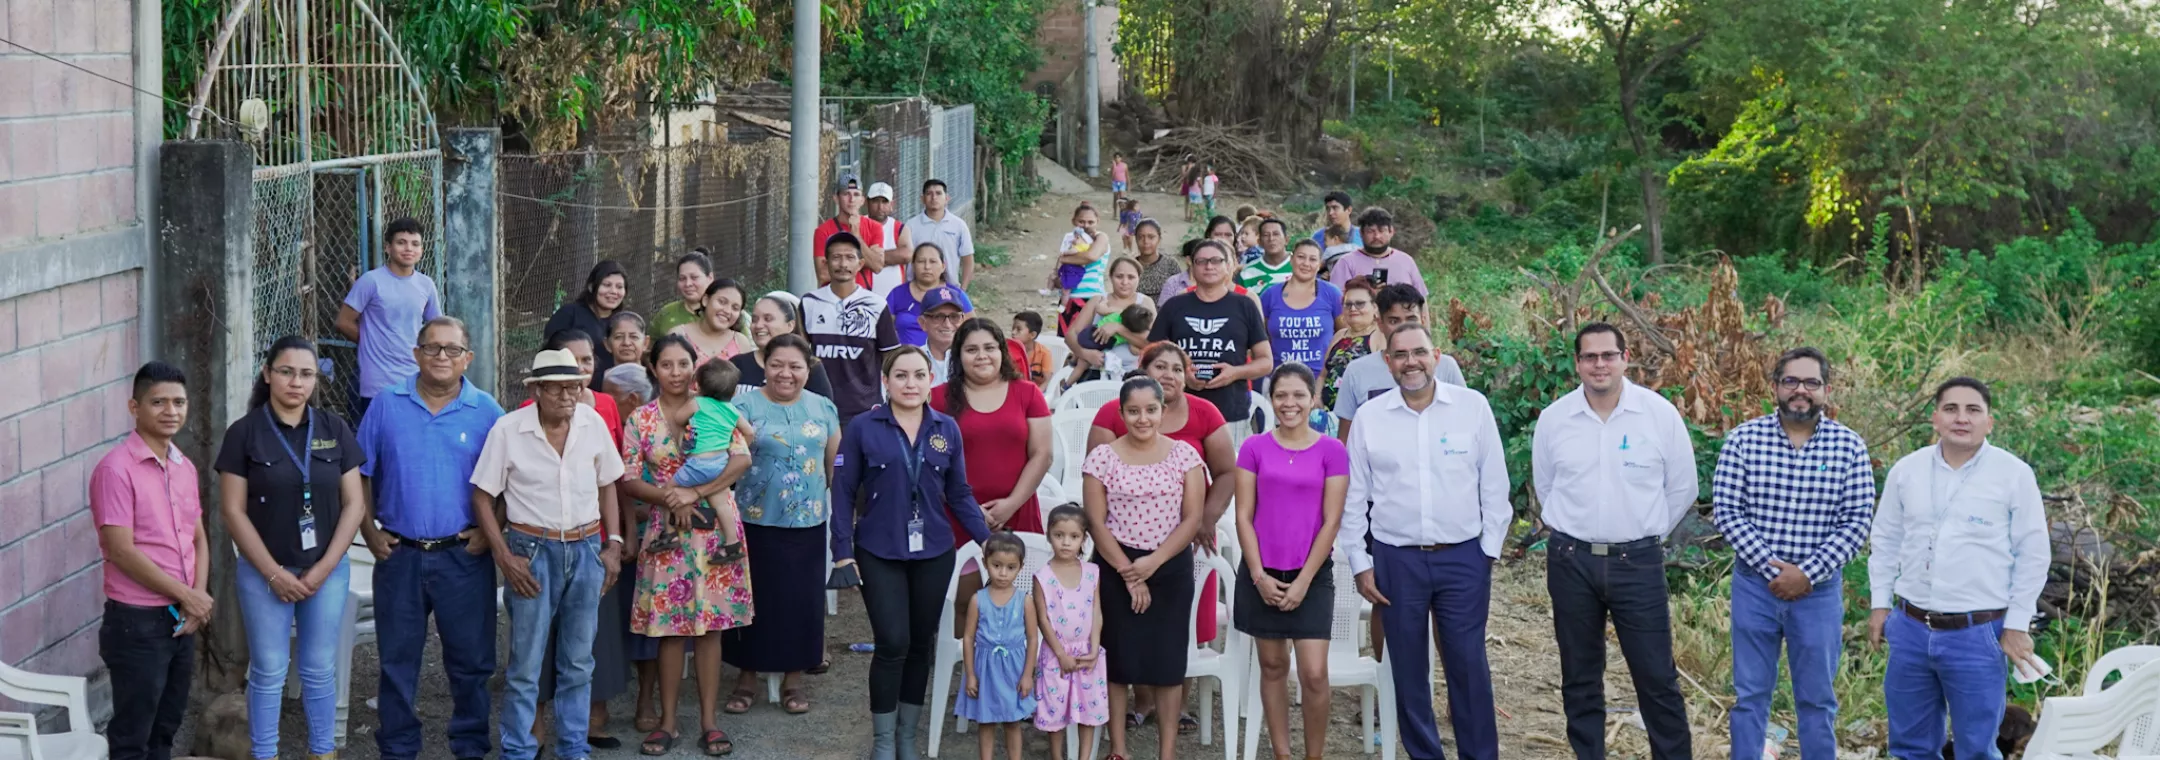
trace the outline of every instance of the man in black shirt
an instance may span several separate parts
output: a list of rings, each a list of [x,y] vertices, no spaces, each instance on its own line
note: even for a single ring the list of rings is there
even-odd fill
[[[1246,421],[1250,415],[1249,381],[1266,377],[1275,366],[1262,316],[1253,299],[1231,292],[1233,254],[1220,241],[1202,240],[1196,245],[1192,260],[1191,278],[1195,284],[1193,291],[1172,297],[1164,304],[1149,333],[1149,341],[1172,340],[1192,359],[1187,390],[1215,405],[1233,430],[1233,439],[1240,440],[1251,431]]]

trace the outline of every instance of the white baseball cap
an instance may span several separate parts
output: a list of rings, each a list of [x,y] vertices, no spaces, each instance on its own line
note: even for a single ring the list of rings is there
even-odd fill
[[[878,182],[871,184],[865,198],[872,199],[884,199],[889,201],[894,199],[894,193],[893,189],[889,184],[882,182]]]

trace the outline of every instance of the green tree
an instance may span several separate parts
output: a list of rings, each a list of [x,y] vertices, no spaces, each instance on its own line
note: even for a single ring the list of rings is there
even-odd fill
[[[888,5],[870,9],[856,35],[840,41],[825,62],[825,80],[841,92],[872,95],[915,94],[950,103],[974,103],[980,140],[998,151],[1008,162],[1017,162],[1036,149],[1050,107],[1023,85],[1024,78],[1042,64],[1033,38],[1048,0],[926,0],[918,5]]]

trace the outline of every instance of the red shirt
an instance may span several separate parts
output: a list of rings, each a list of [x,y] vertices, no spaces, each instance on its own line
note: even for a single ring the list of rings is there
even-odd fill
[[[1046,400],[1037,386],[1024,380],[1009,382],[1005,401],[996,411],[984,412],[971,408],[958,417],[969,485],[979,503],[1010,496],[1028,459],[1027,445],[1030,420],[1052,416]],[[1007,521],[1004,529],[1018,532],[1043,533],[1041,507],[1032,493],[1027,500]],[[945,400],[948,386],[941,384],[932,389],[929,400],[933,409],[951,415]],[[964,543],[972,540],[954,519],[957,542]]]
[[[1211,402],[1187,392],[1185,397],[1188,407],[1187,422],[1180,430],[1163,433],[1172,439],[1185,442],[1206,458],[1205,438],[1228,423]],[[1211,642],[1216,634],[1215,606],[1216,602],[1216,587],[1211,574],[1210,581],[1202,586],[1199,612],[1195,623],[1198,642]],[[1113,400],[1099,409],[1092,424],[1110,431],[1115,436],[1123,436],[1128,432],[1117,401]],[[1212,532],[1215,526],[1202,524],[1199,530]],[[1212,470],[1207,470],[1209,477],[1212,483]]]
[[[1031,358],[1029,352],[1018,339],[1007,338],[1007,346],[1014,363],[1015,369],[1022,373],[1024,378],[1039,384],[1042,380],[1032,377]]]
[[[886,243],[883,237],[883,226],[865,216],[858,216],[853,226],[845,229],[860,240],[866,248],[860,252],[865,259],[872,255],[882,256]],[[825,220],[815,229],[813,254],[815,258],[823,259],[826,241],[843,228],[836,217]],[[856,284],[865,289],[873,289],[874,273],[866,266],[856,274]]]
[[[619,413],[617,405],[613,397],[605,393],[594,392],[592,407],[602,417],[616,450],[620,451],[622,447],[623,431],[623,415]],[[521,409],[535,402],[529,398],[516,407]]]

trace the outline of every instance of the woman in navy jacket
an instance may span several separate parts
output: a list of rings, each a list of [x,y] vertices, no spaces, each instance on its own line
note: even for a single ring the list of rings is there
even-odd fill
[[[876,646],[868,680],[874,736],[872,760],[916,757],[914,741],[933,662],[936,630],[954,563],[954,520],[979,543],[990,535],[986,520],[967,482],[959,427],[955,420],[925,404],[933,383],[929,359],[920,347],[901,346],[885,355],[883,370],[887,401],[848,422],[834,470],[831,546],[835,569],[858,566]]]

